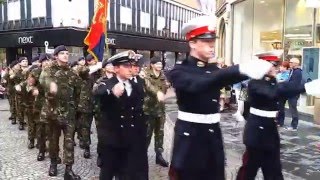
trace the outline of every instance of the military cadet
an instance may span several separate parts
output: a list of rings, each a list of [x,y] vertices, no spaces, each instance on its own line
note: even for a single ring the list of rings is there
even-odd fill
[[[98,153],[97,162],[97,166],[100,167],[101,167],[102,163],[101,157],[102,149],[101,151],[100,129],[101,129],[99,125],[102,120],[101,106],[100,101],[100,97],[98,96],[93,96],[93,103],[94,107],[93,111],[94,115],[95,123],[97,131],[97,137],[98,141],[97,146],[97,155]],[[96,86],[102,82],[103,82],[113,77],[114,75],[114,68],[112,64],[112,63],[109,62],[108,59],[104,59],[102,63],[102,71],[103,73],[101,77],[95,82],[95,86]]]
[[[183,25],[182,32],[186,37],[190,48],[190,56],[182,61],[178,61],[174,68],[167,74],[167,78],[175,89],[178,107],[178,115],[175,127],[175,131],[170,170],[169,175],[172,180],[192,180],[196,179],[215,180],[225,180],[224,161],[224,153],[221,130],[219,123],[220,119],[219,106],[220,89],[225,86],[239,82],[247,78],[246,76],[256,79],[261,78],[268,72],[272,65],[270,63],[260,60],[253,60],[243,64],[220,69],[215,65],[208,64],[208,60],[213,56],[216,36],[215,27],[215,17],[203,16],[195,18]]]
[[[148,180],[148,165],[146,143],[146,126],[143,120],[141,111],[142,107],[137,107],[142,105],[140,92],[137,84],[129,80],[132,76],[131,69],[131,61],[134,61],[135,57],[135,53],[130,50],[114,55],[108,60],[113,64],[116,75],[104,82],[100,83],[94,87],[93,91],[95,95],[99,95],[101,100],[101,109],[103,119],[99,125],[101,129],[100,133],[102,153],[101,156],[103,162],[101,167],[100,176],[100,180],[112,180],[114,176],[118,176],[120,180],[124,179],[137,180]]]
[[[93,115],[93,105],[92,88],[93,86],[89,79],[90,76],[89,71],[90,71],[89,67],[85,66],[85,62],[83,58],[80,58],[78,62],[77,71],[78,74],[81,79],[80,78],[81,84],[81,89],[79,101],[78,105],[78,109],[77,109],[79,114],[78,119],[79,117],[79,127],[78,137],[80,133],[81,134],[80,139],[80,145],[84,150],[84,158],[90,158],[90,144],[91,126]]]
[[[59,138],[62,130],[64,137],[63,156],[64,160],[63,161],[66,166],[64,177],[65,180],[69,180],[80,179],[80,176],[76,175],[72,170],[72,166],[74,162],[74,139],[75,121],[76,121],[75,117],[77,109],[76,102],[80,94],[80,84],[78,80],[77,75],[70,69],[68,65],[69,55],[68,51],[65,46],[62,45],[55,48],[54,53],[57,63],[58,69],[49,83],[49,91],[54,98],[57,106],[53,109],[56,111],[56,121],[49,122],[50,132],[52,133],[49,142],[51,163],[49,171],[50,176],[57,176],[57,165],[56,161],[58,157],[59,142]]]
[[[150,67],[144,70],[145,78],[144,77],[145,83],[145,88],[146,94],[144,102],[144,111],[146,118],[148,126],[147,135],[147,145],[149,146],[153,134],[155,135],[154,138],[155,145],[154,146],[156,154],[156,163],[164,167],[168,167],[168,162],[164,159],[162,155],[163,149],[164,127],[165,119],[166,121],[165,108],[164,97],[167,91],[168,86],[166,84],[166,79],[162,71],[163,65],[159,56],[153,56],[150,61]]]
[[[312,82],[298,85],[288,82],[277,83],[276,76],[277,72],[276,68],[279,57],[275,52],[272,53],[268,52],[256,55],[260,58],[267,61],[271,61],[274,65],[272,69],[260,80],[251,80],[248,85],[248,97],[250,105],[250,113],[244,129],[244,143],[246,146],[246,150],[243,156],[243,163],[238,173],[237,178],[239,180],[254,180],[259,168],[262,168],[264,179],[271,180],[282,180],[283,178],[280,157],[280,140],[277,126],[276,117],[278,113],[278,102],[281,97],[292,97],[304,92],[306,92],[311,95],[315,92],[319,94],[319,84],[320,80],[316,80]]]
[[[12,122],[10,123],[15,124],[16,124],[16,104],[16,93],[14,87],[15,85],[14,80],[15,74],[14,72],[18,71],[20,68],[19,62],[16,60],[12,62],[9,67],[9,71],[7,76],[5,78],[7,82],[7,91],[10,108],[11,115],[9,118]]]
[[[35,74],[29,73],[27,79],[27,80],[20,84],[21,88],[21,89],[16,90],[19,91],[17,92],[23,94],[25,105],[27,118],[28,130],[28,138],[29,142],[28,147],[29,149],[33,149],[35,146],[36,131],[37,129],[36,124],[39,120],[40,116],[40,107],[35,104],[37,100],[39,93],[39,89],[37,80]]]
[[[42,108],[45,104],[45,91],[44,87],[40,84],[40,76],[43,69],[47,69],[50,65],[51,60],[49,54],[42,53],[41,55],[40,53],[39,60],[40,66],[36,67],[32,69],[30,74],[34,75],[38,84],[39,95],[38,96],[35,102],[35,111],[40,110],[39,114],[41,113]],[[39,115],[39,119],[36,123],[37,133],[37,146],[39,150],[37,157],[38,162],[39,161],[43,161],[45,157],[46,145],[46,138],[48,137],[47,128],[48,130],[47,123],[47,119],[41,118],[40,119],[40,115]]]

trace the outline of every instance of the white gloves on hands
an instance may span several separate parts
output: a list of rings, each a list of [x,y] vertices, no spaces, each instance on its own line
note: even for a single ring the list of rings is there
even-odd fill
[[[253,79],[259,79],[263,78],[264,75],[268,73],[271,69],[273,65],[269,62],[263,60],[257,59],[244,63],[239,65],[239,69],[241,74],[247,75],[249,77]]]
[[[112,89],[112,93],[117,97],[123,96],[122,95],[124,92],[125,87],[124,87],[123,83],[120,83],[120,82],[116,84]]]
[[[305,83],[304,87],[305,86],[306,93],[309,95],[320,97],[320,79],[318,79],[311,81],[312,82]]]

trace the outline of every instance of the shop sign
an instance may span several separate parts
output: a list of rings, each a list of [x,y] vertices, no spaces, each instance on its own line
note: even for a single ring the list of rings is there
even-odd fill
[[[106,44],[109,45],[116,45],[116,42],[115,38],[106,38]]]
[[[24,36],[22,37],[18,37],[18,44],[33,44],[33,36]]]

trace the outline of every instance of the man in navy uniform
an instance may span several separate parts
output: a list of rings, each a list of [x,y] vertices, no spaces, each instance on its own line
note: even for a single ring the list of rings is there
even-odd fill
[[[276,120],[278,112],[278,102],[280,98],[288,98],[296,96],[301,93],[307,91],[308,94],[312,94],[320,89],[319,80],[305,84],[297,84],[290,82],[285,82],[277,83],[276,78],[277,73],[276,68],[280,55],[277,55],[277,52],[270,53],[266,53],[258,54],[259,59],[263,59],[267,61],[271,61],[274,66],[264,78],[260,80],[251,80],[248,85],[248,97],[250,105],[250,113],[244,131],[244,143],[246,146],[246,150],[243,156],[243,164],[240,169],[237,176],[237,180],[254,180],[259,168],[262,168],[264,179],[271,180],[282,180],[283,178],[280,157],[280,140]]]
[[[270,63],[262,60],[251,60],[246,63],[222,69],[213,64],[208,64],[208,61],[214,53],[214,48],[216,36],[215,25],[215,17],[204,16],[200,16],[189,21],[183,26],[182,31],[186,38],[190,47],[190,56],[182,61],[178,61],[173,69],[167,75],[168,79],[172,84],[175,89],[179,111],[176,123],[171,163],[169,174],[171,180],[193,180],[197,179],[210,180],[225,180],[224,161],[224,151],[221,131],[219,123],[220,119],[219,108],[220,89],[225,86],[240,82],[248,78],[258,79],[263,77],[269,70],[272,66]]]
[[[143,101],[139,85],[131,80],[132,76],[132,66],[131,62],[135,60],[135,54],[132,50],[123,52],[111,57],[109,60],[114,66],[115,76],[94,86],[93,94],[100,96],[101,104],[102,122],[98,125],[101,127],[99,144],[100,142],[102,164],[100,174],[100,180],[112,180],[115,176],[122,180],[148,180],[148,165],[146,143],[146,125],[143,118],[142,105],[141,101]]]

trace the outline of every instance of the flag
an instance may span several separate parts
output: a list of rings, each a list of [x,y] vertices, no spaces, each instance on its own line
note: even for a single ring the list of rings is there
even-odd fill
[[[85,39],[84,38],[84,43],[88,46],[88,50],[87,51],[94,57],[96,61],[102,61],[105,47],[106,28],[107,12],[108,0],[97,0],[98,2],[96,11],[94,15],[90,29]]]

